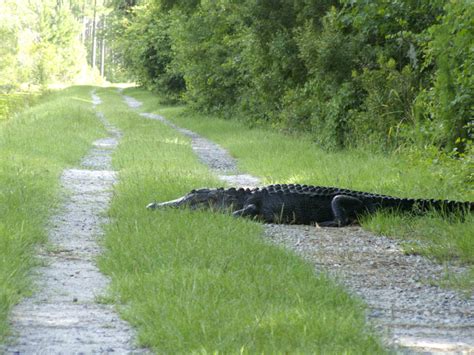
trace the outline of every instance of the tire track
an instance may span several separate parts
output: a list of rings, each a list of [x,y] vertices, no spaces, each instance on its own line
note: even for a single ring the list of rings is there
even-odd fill
[[[101,225],[107,222],[104,216],[110,203],[113,185],[117,179],[116,172],[112,170],[111,156],[120,139],[121,133],[109,123],[101,112],[97,112],[97,117],[105,126],[109,136],[94,142],[91,150],[82,160],[80,168],[64,170],[60,181],[65,194],[64,200],[57,212],[50,220],[49,245],[43,248],[39,255],[43,265],[36,270],[37,276],[36,286],[37,290],[32,297],[25,299],[12,310],[11,325],[14,335],[10,340],[10,344],[4,351],[8,353],[19,354],[120,353],[144,352],[133,345],[135,333],[127,323],[120,319],[111,305],[97,303],[97,298],[104,294],[107,288],[108,280],[98,269],[94,260],[102,252],[97,240],[103,233]],[[102,102],[93,90],[91,94],[94,108]]]
[[[260,179],[252,175],[239,173],[237,165],[237,160],[231,156],[228,152],[217,144],[200,136],[196,133],[187,129],[182,128],[169,121],[160,115],[152,113],[139,113],[143,117],[158,120],[176,130],[191,139],[191,145],[193,150],[203,164],[207,165],[223,181],[233,186],[244,187],[251,187],[261,184]],[[141,106],[142,103],[130,96],[122,95],[129,107],[135,109]]]

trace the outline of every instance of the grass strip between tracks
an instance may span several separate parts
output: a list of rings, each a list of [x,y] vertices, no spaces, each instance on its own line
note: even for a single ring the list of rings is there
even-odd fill
[[[59,178],[63,169],[76,165],[82,156],[90,149],[92,141],[105,133],[93,112],[90,96],[91,87],[76,87],[47,94],[40,98],[35,105],[14,115],[7,121],[0,121],[0,341],[8,334],[8,315],[11,307],[32,290],[31,268],[39,262],[35,257],[35,246],[47,242],[47,220],[57,206],[60,199],[59,186]]]
[[[225,147],[234,156],[239,159],[241,171],[265,178],[263,183],[296,183],[340,187],[385,194],[399,197],[448,199],[466,201],[474,201],[474,191],[471,184],[463,179],[470,171],[472,176],[472,164],[467,159],[463,162],[447,158],[435,153],[415,149],[386,154],[360,149],[328,153],[317,147],[309,138],[301,134],[296,136],[286,135],[267,129],[251,129],[237,120],[223,120],[211,115],[198,114],[187,111],[185,106],[161,106],[159,97],[143,89],[131,88],[124,92],[144,102],[141,111],[158,113],[182,127],[195,131]],[[445,284],[469,292],[474,288],[474,239],[472,233],[474,229],[474,218],[472,213],[463,220],[459,216],[449,219],[444,219],[435,213],[424,216],[379,213],[363,221],[363,227],[381,235],[389,235],[403,239],[404,248],[407,253],[421,254],[448,265],[453,262],[469,265],[468,273],[462,275],[452,274],[447,267]]]
[[[143,207],[154,198],[165,200],[175,198],[198,186],[215,186],[220,184],[198,160],[192,151],[189,140],[160,122],[143,118],[126,107],[117,93],[111,89],[98,92],[105,102],[101,107],[109,120],[123,131],[123,137],[113,159],[114,166],[119,172],[119,182],[116,186],[105,239],[106,253],[100,260],[101,269],[112,277],[111,302],[120,302],[123,316],[138,328],[140,343],[162,353],[240,353],[264,353],[287,352],[314,353],[383,353],[378,341],[366,326],[361,303],[350,297],[340,288],[323,276],[315,275],[312,266],[289,252],[266,243],[261,236],[262,225],[243,219],[235,219],[228,215],[203,211],[172,210],[148,211]]]

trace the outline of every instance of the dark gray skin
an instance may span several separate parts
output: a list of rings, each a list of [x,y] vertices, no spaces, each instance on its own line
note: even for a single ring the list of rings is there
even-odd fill
[[[221,188],[213,189],[203,188],[194,190],[182,197],[177,199],[161,203],[151,203],[146,207],[149,209],[154,209],[166,207],[172,207],[177,208],[182,207],[192,209],[210,208],[215,210],[232,212],[244,208],[245,201],[251,196],[254,190],[240,188],[240,189],[231,188],[227,189]]]
[[[223,211],[228,211],[237,217],[244,216],[259,220],[268,223],[305,224],[312,225],[316,224],[326,227],[340,227],[358,222],[359,217],[384,209],[422,213],[432,209],[445,212],[466,211],[474,211],[474,203],[451,201],[415,199],[406,199],[338,188],[289,184],[291,185],[271,185],[261,188],[251,189],[204,189],[194,190],[179,199],[161,203],[151,203],[146,208],[153,209],[168,207],[186,207],[191,209],[208,208]]]

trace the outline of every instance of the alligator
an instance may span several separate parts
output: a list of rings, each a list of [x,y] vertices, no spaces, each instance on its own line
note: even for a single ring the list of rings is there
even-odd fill
[[[445,213],[459,212],[463,213],[474,210],[474,202],[465,202],[445,200],[401,198],[391,196],[331,187],[291,184],[276,184],[258,188],[212,188],[196,189],[182,197],[175,200],[159,203],[155,202],[148,205],[147,209],[157,209],[167,207],[184,207],[192,209],[206,208],[221,211],[226,211],[237,217],[243,216],[253,218],[268,223],[297,224],[318,225],[324,227],[342,227],[358,222],[361,216],[373,213],[382,209],[397,211],[407,211],[413,213],[424,213],[430,210],[436,210]]]

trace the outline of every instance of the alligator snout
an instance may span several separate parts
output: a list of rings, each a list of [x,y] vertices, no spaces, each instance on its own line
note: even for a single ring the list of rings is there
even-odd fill
[[[158,208],[158,206],[159,204],[155,202],[149,204],[145,207],[148,209],[154,209]]]

